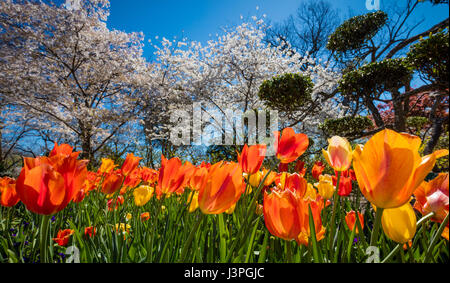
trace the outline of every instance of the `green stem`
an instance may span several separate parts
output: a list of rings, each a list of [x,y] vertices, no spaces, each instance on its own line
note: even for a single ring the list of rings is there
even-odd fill
[[[48,256],[48,236],[49,224],[51,217],[51,215],[43,215],[40,230],[40,262],[43,263],[49,263]]]
[[[373,228],[371,236],[370,245],[371,246],[375,246],[378,240],[379,229],[380,223],[381,225],[382,214],[384,210],[385,209],[377,207],[376,214],[375,222]]]
[[[189,250],[190,247],[194,237],[204,217],[204,215],[202,212],[198,218],[198,219],[190,233],[182,250],[180,258],[180,262],[183,263],[185,262],[185,258],[188,250]]]
[[[334,241],[333,243],[334,238],[335,226],[335,219],[337,210],[340,202],[339,201],[339,197],[340,197],[338,193],[340,180],[340,172],[338,172],[338,175],[336,184],[336,188],[334,193],[333,208],[331,221],[330,226],[331,224],[330,235],[330,239],[329,241],[330,253],[331,251],[332,253]]]
[[[437,241],[437,239],[441,237],[441,235],[449,220],[449,214],[447,214],[447,215],[441,224],[438,230],[433,237],[431,242],[427,250],[425,258],[423,262],[426,263],[428,263],[431,256],[432,256],[432,252],[435,245]]]
[[[290,241],[286,241],[287,255],[287,261],[288,263],[292,263],[293,262],[292,259],[292,246]]]

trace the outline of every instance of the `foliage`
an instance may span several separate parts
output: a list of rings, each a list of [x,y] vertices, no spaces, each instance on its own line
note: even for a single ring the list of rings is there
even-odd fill
[[[261,99],[265,102],[265,105],[273,109],[289,112],[298,110],[311,100],[311,95],[314,85],[310,78],[299,74],[288,73],[283,75],[276,76],[269,80],[265,80],[261,85],[258,94]]]
[[[425,79],[442,85],[443,88],[448,88],[449,80],[448,65],[449,43],[449,39],[448,28],[442,31],[429,35],[428,39],[424,39],[412,46],[407,56],[408,59],[411,64]]]
[[[387,21],[387,14],[382,11],[375,12],[353,17],[347,20],[334,31],[330,36],[327,45],[327,49],[337,52],[345,52],[351,50],[359,49],[369,40],[374,36]]]
[[[365,130],[373,126],[372,121],[368,117],[360,116],[350,117],[352,116],[349,116],[336,119],[327,119],[318,127],[325,132],[327,136],[333,136],[337,135],[346,137],[350,137],[356,134],[360,134]]]
[[[349,96],[378,98],[383,92],[388,91],[396,90],[408,83],[412,76],[412,70],[405,59],[397,58],[399,59],[387,59],[377,62],[367,64],[353,71],[346,73],[339,82],[339,89],[343,95]]]

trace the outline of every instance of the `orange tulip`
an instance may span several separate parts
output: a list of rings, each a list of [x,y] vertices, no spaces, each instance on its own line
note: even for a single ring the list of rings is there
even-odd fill
[[[291,174],[284,172],[277,177],[275,182],[277,186],[277,189],[281,190],[285,190],[288,189],[295,193],[295,195],[299,198],[303,198],[307,190],[307,181],[297,173]]]
[[[163,156],[161,156],[161,167],[159,171],[158,183],[156,189],[157,195],[166,194],[171,194],[180,190],[184,189],[186,178],[186,173],[187,169],[191,169],[186,166],[183,167],[182,163],[180,159],[176,157],[168,160]]]
[[[146,221],[150,219],[150,215],[149,212],[143,212],[145,213],[141,213],[140,217],[141,221]]]
[[[424,157],[420,157],[419,150],[421,139],[418,137],[406,134],[400,134],[388,129],[376,133],[364,146],[357,146],[353,154],[353,166],[358,183],[362,193],[371,203],[380,208],[394,208],[399,207],[408,202],[416,188],[420,185],[426,176],[434,166],[437,158],[448,154],[448,150],[438,151]]]
[[[274,147],[275,145],[277,159],[278,158],[281,163],[289,163],[294,161],[305,152],[309,145],[308,135],[302,133],[296,134],[292,128],[286,128],[282,131],[281,138],[279,131],[274,132],[275,138]]]
[[[277,176],[277,173],[273,171],[272,170],[266,178],[264,182],[264,186],[270,186],[275,180]],[[262,174],[262,178],[264,178],[268,173],[270,171],[264,168],[263,168]]]
[[[144,167],[141,168],[141,180],[147,183],[147,185],[150,185],[155,184],[158,178],[158,171],[144,166]]]
[[[120,189],[123,183],[125,177],[118,171],[113,171],[106,177],[102,184],[102,192],[108,195],[114,193]]]
[[[74,232],[75,231],[70,229],[66,229],[64,230],[59,230],[57,234],[57,237],[52,239],[59,245],[62,246],[66,246],[71,236]]]
[[[324,171],[325,167],[321,161],[316,161],[312,169],[312,175],[314,179],[319,180],[319,176],[322,175],[323,171]]]
[[[87,160],[77,160],[78,152],[71,152],[72,148],[67,145],[63,145],[59,146],[56,144],[49,157],[24,158],[24,165],[17,180],[16,189],[20,199],[25,205],[27,209],[35,213],[46,215],[51,215],[65,208],[70,201],[75,197],[83,186],[87,175]]]
[[[347,139],[338,136],[334,136],[328,140],[329,145],[326,151],[322,148],[322,152],[325,158],[328,163],[334,170],[339,171],[344,171],[348,169],[351,165],[352,157],[352,149],[350,144]]]
[[[307,200],[299,200],[299,210],[301,213],[300,220],[300,224],[301,230],[295,241],[300,245],[309,246],[309,239],[311,236],[311,231],[309,221],[309,206],[311,209],[313,219],[315,231],[316,241],[321,241],[325,236],[326,229],[322,226],[321,213],[324,207],[324,203],[322,198],[319,195],[315,201]]]
[[[133,153],[128,153],[130,154],[127,154],[126,158],[121,168],[122,174],[125,176],[129,175],[132,171],[138,167],[139,163],[139,161],[143,158],[139,157],[135,157]]]
[[[416,209],[424,215],[434,212],[435,213],[431,220],[438,222],[442,222],[448,213],[449,211],[449,173],[441,173],[434,179],[429,182],[424,182],[418,187],[414,193],[416,200],[414,207]]]
[[[356,226],[355,233],[359,234],[358,227],[356,224],[356,216],[356,212],[352,210],[353,211],[348,212],[346,216],[345,215],[345,220],[348,228],[352,231],[353,231],[354,227]],[[358,212],[358,216],[360,224],[361,224],[361,228],[364,229],[364,219],[363,215]]]
[[[12,207],[16,205],[19,201],[20,200],[18,195],[16,191],[16,180],[13,179],[8,177],[2,177],[4,178],[0,178],[0,205],[6,207]]]
[[[263,206],[264,220],[265,224],[270,233],[275,236],[285,240],[296,240],[302,229],[300,220],[301,216],[299,200],[291,190],[280,190],[274,189],[269,195],[266,190],[264,193]]]
[[[238,162],[241,167],[243,172],[251,175],[256,173],[260,168],[264,160],[267,147],[266,145],[254,145],[249,147],[245,143],[241,154],[238,153]]]
[[[219,214],[224,212],[231,208],[239,199],[242,193],[242,190],[245,185],[243,178],[242,170],[239,164],[232,162],[224,162],[222,161],[211,166],[203,186],[200,188],[198,198],[198,204],[201,211],[205,214]]]

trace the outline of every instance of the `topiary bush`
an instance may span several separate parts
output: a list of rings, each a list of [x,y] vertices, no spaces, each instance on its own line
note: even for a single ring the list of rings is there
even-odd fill
[[[323,123],[319,125],[319,129],[325,132],[326,136],[332,136],[336,135],[346,137],[350,137],[361,133],[365,130],[369,128],[373,127],[373,123],[368,117],[360,116],[350,117],[352,116],[349,116],[336,119],[326,119]]]
[[[355,50],[360,48],[380,30],[382,26],[384,26],[388,17],[386,13],[382,11],[375,12],[353,17],[347,20],[341,25],[330,35],[326,48],[335,52],[345,52],[351,50]]]
[[[306,104],[311,101],[311,96],[314,85],[311,78],[298,74],[287,73],[282,75],[276,76],[271,79],[264,81],[260,86],[258,94],[259,98],[264,101],[265,105],[271,108],[287,112],[296,111]]]

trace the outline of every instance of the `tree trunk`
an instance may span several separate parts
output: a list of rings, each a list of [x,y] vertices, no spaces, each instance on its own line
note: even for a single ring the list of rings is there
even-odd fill
[[[93,158],[91,142],[91,135],[86,131],[82,134],[81,138],[82,146],[82,153],[80,154],[80,158],[85,159],[87,159],[91,161],[90,163],[94,162]]]
[[[398,132],[405,132],[406,130],[406,114],[404,111],[404,107],[403,102],[399,97],[400,94],[398,90],[393,90],[395,91],[392,91],[393,96],[394,118],[394,130]]]
[[[377,108],[373,103],[374,102],[368,99],[366,104],[370,111],[374,119],[375,120],[376,126],[380,128],[385,126],[384,122]]]

